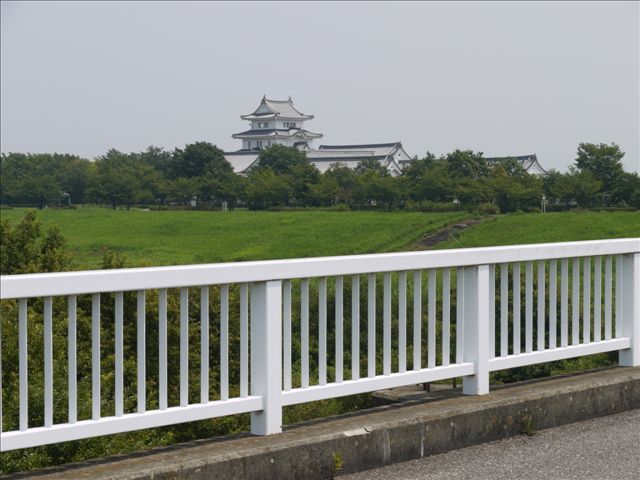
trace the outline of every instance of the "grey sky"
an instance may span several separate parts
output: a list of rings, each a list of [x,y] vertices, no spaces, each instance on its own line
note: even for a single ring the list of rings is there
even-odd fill
[[[151,144],[171,148],[204,139],[230,151],[241,147],[230,135],[247,128],[239,116],[254,110],[263,94],[275,99],[291,96],[299,110],[317,116],[307,127],[324,134],[323,143],[365,143],[401,140],[409,153],[423,155],[426,150],[439,154],[461,147],[482,151],[488,156],[537,153],[543,166],[563,170],[573,161],[578,142],[617,142],[626,153],[625,168],[640,171],[639,138],[640,15],[638,2],[606,3],[505,3],[293,3],[45,2],[1,2],[1,151],[66,152],[93,158],[111,147],[126,151],[141,151]]]

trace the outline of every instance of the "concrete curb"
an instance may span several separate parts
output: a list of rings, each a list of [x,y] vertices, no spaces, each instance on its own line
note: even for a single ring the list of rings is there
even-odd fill
[[[266,479],[331,478],[337,475],[365,470],[520,434],[522,430],[543,429],[633,409],[640,408],[640,367],[634,368],[614,368],[493,388],[489,395],[473,397],[450,391],[439,398],[423,402],[413,402],[376,408],[362,413],[296,425],[277,435],[266,437],[243,436],[190,443],[152,451],[45,470],[27,475],[15,475],[7,478],[59,479],[64,478],[123,479]]]

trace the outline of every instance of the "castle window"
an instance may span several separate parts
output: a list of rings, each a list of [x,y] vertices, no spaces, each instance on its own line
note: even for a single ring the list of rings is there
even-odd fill
[[[259,122],[259,128],[268,128],[269,126],[269,122]]]
[[[256,143],[258,148],[262,148],[262,141],[257,141]]]

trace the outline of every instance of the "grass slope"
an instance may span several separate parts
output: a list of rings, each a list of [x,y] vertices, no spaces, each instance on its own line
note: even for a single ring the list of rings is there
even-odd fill
[[[93,268],[99,266],[105,248],[124,253],[132,264],[161,265],[202,263],[372,253],[399,250],[425,233],[437,230],[447,224],[468,217],[467,213],[343,212],[309,211],[289,212],[260,212],[238,211],[230,212],[113,210],[101,208],[83,208],[76,210],[44,210],[37,213],[44,223],[57,225],[68,239],[78,268]],[[25,209],[2,210],[2,218],[17,222],[24,215]]]
[[[640,237],[640,212],[610,212],[574,211],[542,214],[516,214],[499,216],[481,223],[474,227],[459,233],[456,241],[452,240],[439,244],[436,248],[464,248],[490,246],[587,240],[615,238]]]

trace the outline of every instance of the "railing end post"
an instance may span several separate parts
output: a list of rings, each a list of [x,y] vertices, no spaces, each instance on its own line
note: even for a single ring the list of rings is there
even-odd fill
[[[640,252],[622,255],[622,300],[621,304],[622,310],[622,315],[621,336],[630,338],[631,344],[630,348],[619,351],[619,366],[640,366]]]

